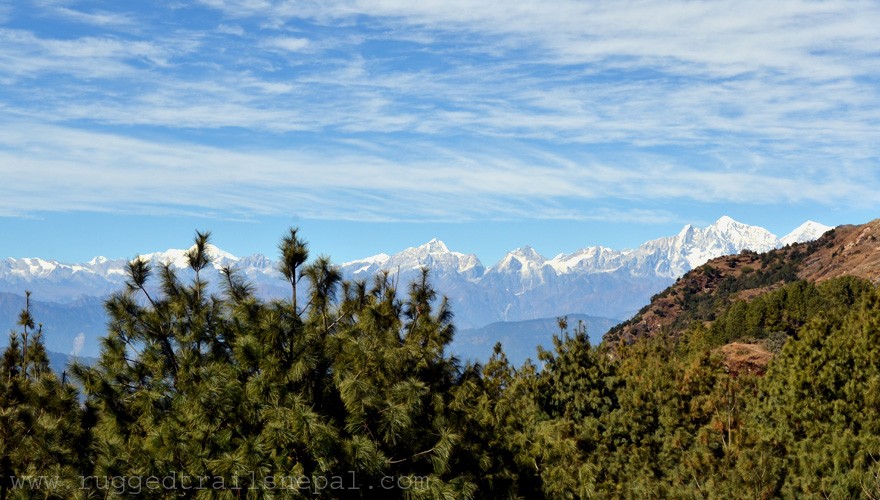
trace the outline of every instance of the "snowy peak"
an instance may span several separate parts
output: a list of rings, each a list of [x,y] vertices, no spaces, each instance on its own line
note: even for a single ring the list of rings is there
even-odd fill
[[[533,272],[539,269],[545,265],[546,259],[530,246],[523,246],[512,251],[505,255],[494,268],[495,271],[504,272],[511,272],[521,274]]]
[[[358,264],[365,264],[369,265],[372,264],[383,265],[391,259],[390,255],[383,253],[381,253],[376,255],[353,261],[350,261],[342,264],[342,267],[346,267],[351,266]]]
[[[384,253],[382,253],[362,259],[357,260],[344,263],[340,266],[347,270],[353,275],[370,275],[375,274],[382,269],[390,270],[388,264],[392,257]]]
[[[547,260],[530,246],[527,245],[516,249],[508,254],[520,260],[538,263],[542,264]]]
[[[545,283],[547,279],[556,274],[553,268],[549,265],[549,261],[530,246],[523,246],[508,253],[494,266],[486,272],[485,280],[491,281],[500,278],[506,283],[505,287],[511,290],[528,290]]]
[[[747,249],[759,252],[767,251],[774,248],[778,245],[778,238],[773,233],[759,226],[752,226],[738,222],[727,216],[723,216],[703,231],[706,236],[716,236],[729,241],[740,249],[738,250]]]
[[[675,277],[712,259],[724,255],[737,253],[743,250],[750,250],[758,252],[766,252],[779,246],[778,237],[760,226],[753,226],[739,222],[726,215],[720,218],[714,223],[704,229],[696,228],[690,225],[686,225],[672,243],[671,253],[667,257],[668,266],[661,265],[662,269],[656,268],[658,274]]]
[[[239,258],[228,252],[224,251],[217,247],[213,245],[209,244],[207,247],[207,252],[210,257],[215,261],[230,261],[234,262],[239,260]]]
[[[570,254],[560,254],[547,263],[559,274],[565,274],[573,272],[607,272],[615,270],[619,268],[626,253],[600,246],[591,246]]]
[[[29,266],[31,270],[35,274],[45,274],[49,273],[53,271],[58,267],[58,263],[55,261],[47,261],[37,258],[31,258],[29,259],[25,259],[25,261]]]
[[[657,239],[645,243],[632,252],[621,255],[622,266],[635,276],[651,275],[672,278],[680,276],[691,269],[697,267],[714,258],[747,250],[765,252],[784,245],[773,233],[761,227],[741,223],[728,216],[723,216],[712,224],[702,229],[688,224],[675,236]],[[803,236],[805,241],[813,238],[807,232]]]
[[[448,248],[444,242],[436,238],[434,238],[428,242],[418,247],[416,249],[427,254],[436,253],[448,253],[450,252]]]
[[[96,266],[104,264],[108,262],[110,260],[105,257],[101,256],[97,256],[86,263],[91,266]]]
[[[266,256],[262,254],[258,253],[245,257],[239,258],[237,262],[240,264],[247,264],[250,268],[250,266],[261,267],[274,266],[274,263]]]
[[[781,246],[785,246],[794,243],[802,243],[817,239],[832,228],[832,227],[809,220],[785,236],[780,239]]]
[[[485,270],[476,255],[450,251],[446,244],[435,238],[417,247],[411,247],[391,256],[383,253],[363,259],[344,263],[341,267],[344,272],[359,276],[374,274],[381,270],[396,272],[400,271],[404,272],[417,270],[426,267],[430,268],[435,274],[462,273],[472,277],[479,277]]]
[[[739,252],[745,249],[761,252],[793,243],[813,240],[831,228],[809,220],[781,239],[763,228],[741,223],[725,215],[704,229],[687,224],[675,235],[649,241],[634,249],[621,251],[598,246],[587,247],[568,254],[560,254],[549,260],[529,246],[523,246],[507,254],[488,271],[475,255],[451,251],[443,241],[435,239],[392,255],[384,253],[342,264],[341,269],[345,276],[359,279],[368,278],[383,270],[400,275],[406,280],[423,267],[429,268],[437,282],[452,283],[449,290],[456,292],[466,286],[501,287],[501,294],[505,290],[523,290],[553,283],[555,279],[580,280],[612,279],[611,274],[624,279],[673,279],[713,258]],[[84,264],[67,264],[37,258],[9,259],[0,260],[0,291],[17,292],[43,282],[41,293],[75,298],[79,294],[102,297],[124,282],[128,260],[96,257]],[[238,270],[267,290],[278,284],[277,263],[262,254],[239,258],[210,244],[208,250],[214,269],[230,266]],[[167,264],[185,271],[188,267],[185,249],[173,249],[140,256],[156,265]]]
[[[747,226],[741,223],[726,215],[723,215],[714,223],[711,225],[714,227],[724,228],[729,227],[736,227]]]
[[[448,254],[455,254],[455,252],[450,252],[445,243],[438,239],[435,238],[426,243],[416,247],[410,247],[401,252],[393,255],[390,259],[412,259],[412,258],[424,260],[429,258],[432,256],[442,256]]]
[[[455,252],[438,238],[393,254],[382,253],[343,264],[339,267],[344,278],[371,281],[379,272],[388,271],[395,283],[406,284],[418,278],[421,268],[429,267],[431,281],[439,292],[453,300],[457,318],[463,327],[479,327],[495,321],[512,321],[579,313],[625,318],[640,308],[655,294],[686,272],[712,258],[739,252],[745,248],[762,251],[781,246],[790,240],[807,241],[829,228],[813,222],[806,223],[781,240],[765,229],[740,223],[729,217],[723,217],[707,227],[684,226],[680,231],[627,250],[617,250],[599,246],[586,247],[548,259],[531,247],[524,246],[508,253],[488,271],[475,255]],[[30,290],[41,300],[69,303],[80,297],[103,298],[124,287],[129,259],[95,258],[82,264],[67,264],[45,259],[0,259],[0,292],[21,294],[23,290]],[[239,258],[212,245],[208,250],[215,262],[203,275],[212,286],[219,287],[221,282],[215,267],[230,266],[246,278],[259,296],[268,299],[288,296],[291,290],[280,274],[277,261],[260,254]],[[143,255],[154,267],[168,262],[188,280],[192,273],[186,262],[186,250],[172,250]]]
[[[692,224],[686,224],[678,234],[678,238],[684,240],[693,236],[696,230]]]
[[[258,274],[277,276],[281,274],[277,270],[277,264],[263,254],[254,254],[249,256],[240,258],[236,261],[233,267],[245,273],[246,275],[251,276]]]
[[[142,260],[151,261],[162,265],[169,264],[173,267],[180,269],[189,267],[187,253],[195,248],[195,245],[187,249],[170,249],[163,252],[157,252],[139,256]],[[236,256],[224,251],[213,245],[209,244],[207,247],[207,254],[212,260],[213,267],[220,268],[233,265],[239,260]]]

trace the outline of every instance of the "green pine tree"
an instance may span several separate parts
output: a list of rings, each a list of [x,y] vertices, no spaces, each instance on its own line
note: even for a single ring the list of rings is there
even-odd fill
[[[91,458],[88,449],[90,412],[80,406],[76,389],[58,378],[49,368],[49,361],[42,340],[42,325],[35,325],[30,306],[30,292],[26,292],[26,304],[20,315],[19,324],[21,330],[10,334],[9,343],[0,362],[0,477],[0,498],[80,498],[87,494],[81,488],[80,476],[88,470],[87,465]]]

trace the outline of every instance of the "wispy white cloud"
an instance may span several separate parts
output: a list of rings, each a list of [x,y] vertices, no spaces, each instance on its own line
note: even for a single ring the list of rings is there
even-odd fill
[[[435,31],[445,29],[530,37],[495,42],[517,47],[549,46],[562,33],[577,33],[598,54],[582,79],[567,68],[540,67],[531,70],[507,61],[475,67],[459,61],[443,71],[389,68],[383,59],[324,60],[324,54],[314,56],[322,63],[284,76],[266,72],[261,90],[271,93],[297,85],[304,91],[286,107],[264,100],[236,81],[242,73],[231,67],[205,73],[205,82],[225,81],[225,92],[195,94],[209,108],[234,97],[244,116],[258,113],[267,130],[300,130],[282,117],[266,121],[263,109],[294,110],[313,124],[312,129],[414,131],[438,135],[465,128],[471,133],[587,143],[625,141],[640,145],[704,141],[717,132],[766,136],[774,142],[813,130],[823,134],[830,129],[810,123],[826,121],[833,113],[844,118],[852,128],[870,129],[870,118],[877,116],[876,91],[855,92],[858,82],[852,79],[827,80],[821,69],[832,62],[850,74],[862,72],[876,76],[876,69],[857,57],[839,61],[840,48],[854,47],[870,60],[869,41],[877,37],[858,16],[825,6],[729,10],[704,4],[675,4],[639,3],[622,7],[589,7],[566,3],[558,10],[527,2],[515,3],[517,16],[487,8],[475,12],[432,2],[415,7],[392,3],[329,3],[318,10],[298,4],[265,2],[211,3],[233,15],[307,16],[338,21],[359,13],[401,23],[406,30]],[[88,39],[64,42],[76,53],[90,46],[102,69],[90,73],[95,77],[111,69],[131,69],[131,56],[162,62],[155,52],[171,52],[168,46],[153,47],[153,54],[140,53],[100,54],[100,46],[113,43]],[[170,108],[181,110],[194,101],[192,92],[178,91],[174,97],[167,89],[180,89],[180,75],[154,71],[142,77],[156,83]],[[138,108],[138,102],[122,99],[108,103],[130,113],[109,112],[110,116],[131,115],[133,125],[141,118],[159,114]],[[306,38],[271,36],[262,39],[260,44],[298,50],[313,45]],[[58,65],[54,53],[65,48],[60,46],[40,65],[41,58],[29,53],[30,64],[46,69]],[[174,113],[161,113],[171,119],[150,125],[189,125]],[[734,73],[738,79],[680,81],[697,73],[705,79]],[[216,127],[230,126],[230,113],[216,113]],[[535,59],[538,50],[530,51],[524,62],[553,64]],[[633,76],[602,76],[609,71],[633,71]],[[106,102],[98,104],[94,120],[101,121]],[[778,51],[761,64],[761,51]],[[826,45],[833,55],[814,54]],[[745,66],[731,73],[720,66]],[[854,26],[858,29],[844,38],[841,33]],[[801,64],[809,73],[805,77],[796,70]],[[654,72],[654,77],[639,76],[638,71]],[[198,126],[211,126],[200,118]],[[21,60],[14,66],[27,67]]]
[[[84,37],[72,39],[42,38],[26,30],[0,29],[0,72],[8,76],[1,80],[8,84],[18,83],[18,78],[33,78],[49,74],[64,74],[87,80],[137,76],[143,74],[142,65],[165,66],[174,53],[186,51],[185,45],[174,48],[149,41],[120,39],[115,37]]]
[[[73,21],[86,24],[103,27],[124,28],[136,24],[132,16],[104,11],[99,10],[91,12],[86,12],[62,6],[56,6],[51,11],[56,14]]]
[[[830,48],[863,55],[873,54],[878,38],[875,22],[880,10],[875,2],[823,2],[789,1],[770,4],[755,0],[732,3],[657,1],[650,0],[598,3],[561,0],[551,5],[535,0],[493,1],[445,0],[414,2],[403,0],[345,0],[321,2],[273,1],[247,2],[212,0],[204,2],[234,18],[269,17],[284,19],[315,19],[324,22],[345,22],[358,16],[396,26],[402,25],[417,31],[446,31],[496,35],[503,38],[497,42],[511,48],[530,46],[551,51],[549,55],[571,62],[592,62],[603,59],[632,57],[658,60],[653,62],[725,75],[736,74],[758,68],[785,68],[802,71],[812,77],[822,71],[851,73],[852,68],[818,52]]]
[[[45,125],[5,122],[0,130],[0,173],[5,181],[0,191],[0,212],[81,210],[143,212],[162,210],[223,212],[247,215],[296,213],[309,218],[388,220],[468,220],[478,218],[548,218],[593,220],[610,215],[584,206],[610,199],[666,200],[679,199],[713,202],[766,203],[776,201],[832,203],[852,199],[871,200],[878,180],[856,172],[817,184],[815,178],[793,176],[788,173],[703,171],[682,165],[639,166],[627,169],[599,164],[582,164],[575,170],[564,161],[555,162],[523,150],[503,152],[440,150],[424,144],[413,144],[412,149],[430,151],[421,161],[414,156],[365,155],[361,150],[323,149],[310,151],[278,150],[244,152],[184,143],[156,142]],[[630,217],[657,216],[628,208]]]
[[[267,47],[279,49],[291,52],[299,52],[309,47],[310,44],[308,39],[295,37],[279,37],[267,39],[264,43]]]
[[[100,28],[88,36],[63,36],[37,29],[0,28],[0,108],[8,120],[0,124],[0,154],[16,187],[5,188],[0,214],[34,210],[26,199],[53,198],[50,209],[113,210],[234,210],[241,214],[295,211],[317,217],[388,219],[501,217],[602,218],[604,213],[584,201],[689,200],[699,202],[877,204],[870,193],[879,187],[876,132],[880,119],[880,31],[880,5],[870,2],[625,2],[451,1],[353,0],[320,2],[203,0],[201,4],[220,13],[223,19],[168,28],[148,19],[133,36],[109,29],[131,17],[124,9],[101,13],[70,2],[43,5],[68,21]],[[612,217],[665,218],[637,207],[611,211]],[[19,135],[19,128],[32,131],[32,139]],[[94,132],[112,126],[113,134]]]
[[[234,24],[224,24],[226,23],[218,25],[217,30],[220,33],[234,35],[239,37],[245,35],[245,30],[241,26]]]

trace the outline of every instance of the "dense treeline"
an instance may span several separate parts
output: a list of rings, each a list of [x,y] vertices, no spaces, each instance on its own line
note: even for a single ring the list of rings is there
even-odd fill
[[[198,234],[188,257],[195,279],[183,283],[168,266],[154,269],[140,259],[131,263],[127,288],[106,301],[111,319],[98,364],[58,375],[49,370],[40,335],[27,306],[2,358],[0,432],[3,498],[191,497],[196,498],[492,498],[880,496],[880,295],[871,283],[842,277],[817,285],[797,281],[747,302],[734,300],[713,322],[694,321],[681,332],[614,348],[590,345],[584,327],[561,320],[550,350],[539,349],[535,362],[511,367],[500,345],[486,364],[463,364],[445,351],[454,334],[451,310],[431,287],[427,272],[401,292],[392,277],[382,273],[370,282],[345,282],[326,257],[314,259],[295,229],[281,241],[282,274],[291,285],[290,299],[265,302],[255,297],[245,279],[225,269],[221,293],[211,294],[201,272],[209,265],[207,234]],[[763,377],[730,373],[716,346],[743,338],[777,343],[778,353]],[[308,282],[307,293],[296,295],[300,280]]]

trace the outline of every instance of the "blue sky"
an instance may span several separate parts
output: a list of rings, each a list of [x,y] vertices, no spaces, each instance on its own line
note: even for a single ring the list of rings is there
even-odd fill
[[[315,250],[340,261],[419,244],[436,237],[491,264],[507,251],[528,243],[548,256],[593,244],[622,248],[676,232],[684,223],[709,224],[723,214],[784,234],[809,218],[830,225],[865,222],[880,214],[880,2],[656,2],[330,0],[318,2],[255,0],[155,1],[151,2],[22,0],[0,5],[0,256],[37,256],[75,262],[99,254],[116,257],[188,245],[195,229],[211,229],[219,246],[236,254],[271,253],[287,226],[299,225]]]

